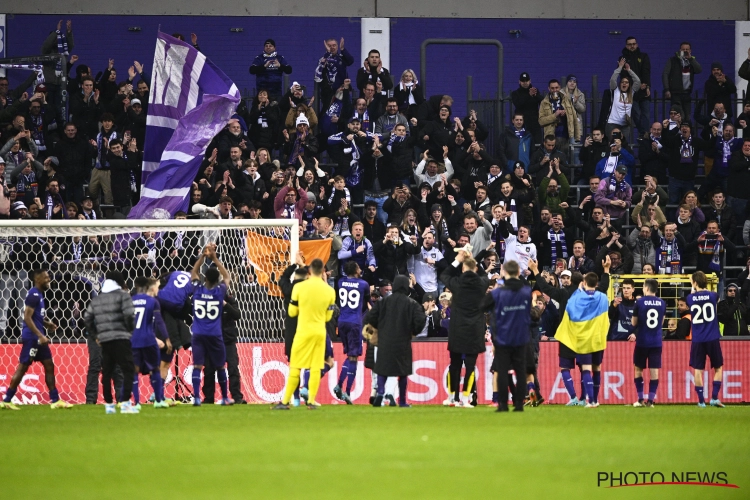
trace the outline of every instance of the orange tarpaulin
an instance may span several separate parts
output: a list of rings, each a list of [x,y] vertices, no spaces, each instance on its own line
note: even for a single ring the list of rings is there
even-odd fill
[[[248,258],[255,271],[257,282],[262,286],[267,287],[270,295],[281,297],[282,293],[277,283],[287,266],[291,264],[293,258],[290,254],[290,241],[267,236],[250,231],[247,238]],[[305,260],[308,264],[316,258],[320,258],[324,263],[329,261],[332,239],[322,239],[320,240],[305,240],[299,242],[300,251],[304,254]]]

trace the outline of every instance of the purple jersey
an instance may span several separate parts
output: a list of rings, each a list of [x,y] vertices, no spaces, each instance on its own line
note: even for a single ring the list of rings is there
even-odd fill
[[[131,340],[132,348],[142,348],[157,345],[156,338],[156,324],[157,320],[161,320],[159,302],[154,298],[145,294],[138,294],[132,297],[135,313],[135,326]]]
[[[42,334],[45,334],[44,323],[45,308],[44,295],[40,290],[35,287],[30,289],[25,300],[25,306],[33,308],[32,320],[34,324]],[[24,323],[22,330],[22,339],[36,339],[38,338],[30,328]]]
[[[710,291],[705,290],[692,293],[687,297],[687,304],[690,310],[692,318],[692,341],[693,343],[717,340],[721,338],[718,321],[716,303],[717,305],[717,293]]]
[[[662,335],[663,321],[666,311],[666,302],[661,298],[654,296],[643,296],[637,299],[634,307],[633,316],[637,318],[636,345],[640,347],[662,347]]]
[[[360,325],[362,324],[363,313],[369,300],[369,284],[363,279],[346,277],[340,280],[338,284],[339,305],[340,307],[339,323],[350,323]]]
[[[227,290],[226,283],[222,282],[210,290],[204,284],[197,284],[194,289],[193,298],[193,318],[192,331],[193,335],[204,335],[218,337],[222,338],[222,317],[224,300]]]
[[[191,280],[191,274],[183,271],[174,271],[169,275],[165,286],[158,291],[158,298],[163,308],[176,312],[180,311],[194,292],[194,286]]]

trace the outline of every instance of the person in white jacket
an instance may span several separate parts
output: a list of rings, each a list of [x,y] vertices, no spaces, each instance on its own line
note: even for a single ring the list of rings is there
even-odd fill
[[[426,151],[422,160],[418,165],[414,173],[414,176],[417,181],[417,185],[420,185],[425,182],[432,186],[437,182],[442,180],[442,174],[439,173],[439,165],[437,160],[433,158],[429,158]],[[444,173],[446,181],[450,181],[454,173],[454,169],[450,160],[446,157],[444,158],[445,166],[445,171]]]

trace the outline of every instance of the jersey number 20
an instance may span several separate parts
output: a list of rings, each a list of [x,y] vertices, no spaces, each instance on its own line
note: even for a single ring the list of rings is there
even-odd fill
[[[691,308],[692,318],[693,324],[699,324],[712,322],[715,318],[715,312],[714,308],[713,303],[705,302],[702,307],[697,304],[692,305]]]

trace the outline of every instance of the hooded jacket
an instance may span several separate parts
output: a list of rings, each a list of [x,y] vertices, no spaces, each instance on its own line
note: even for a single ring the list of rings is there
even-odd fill
[[[88,306],[84,315],[84,322],[89,335],[101,343],[117,340],[130,340],[135,323],[134,318],[135,312],[131,296],[125,291],[113,280],[105,280],[100,294],[92,299]]]
[[[376,302],[374,306],[365,316],[365,323],[378,329],[378,349],[374,372],[382,376],[409,376],[412,372],[412,355],[411,338],[421,332],[425,326],[426,316],[422,306],[409,297],[410,292],[409,279],[405,276],[397,276],[392,284],[393,294]]]
[[[439,278],[452,293],[451,314],[449,329],[448,350],[452,352],[466,354],[478,354],[485,351],[485,335],[486,329],[484,313],[482,306],[490,281],[485,277],[471,271],[462,272],[454,265],[449,265]]]

